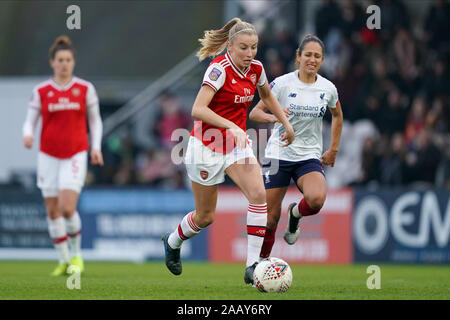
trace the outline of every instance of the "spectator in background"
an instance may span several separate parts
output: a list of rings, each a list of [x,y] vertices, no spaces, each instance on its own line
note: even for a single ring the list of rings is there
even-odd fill
[[[365,26],[364,12],[359,4],[351,0],[344,0],[341,6],[340,15],[341,19],[339,25],[344,37],[351,40],[355,42],[359,42],[360,38],[360,32]]]
[[[395,63],[395,78],[397,85],[401,91],[411,96],[415,94],[420,89],[421,81],[417,64],[419,60],[417,52],[417,47],[414,39],[408,30],[400,28],[396,34],[392,47],[393,56],[393,60]]]
[[[385,104],[381,109],[381,117],[380,121],[379,126],[381,133],[385,133],[391,136],[394,132],[399,131],[403,131],[405,126],[405,120],[407,113],[407,106],[408,100],[407,96],[401,93],[397,88],[393,87],[393,88],[389,90]]]
[[[428,47],[433,49],[437,51],[449,51],[449,45],[448,36],[450,33],[450,3],[445,0],[434,0],[433,4],[430,8],[426,18],[424,29],[425,29],[425,40]]]
[[[406,151],[405,144],[402,133],[398,132],[393,135],[390,146],[385,150],[380,163],[380,181],[382,185],[395,186],[399,186],[403,183],[404,167],[404,159]]]
[[[406,158],[406,183],[412,183],[418,181],[428,183],[432,186],[435,182],[437,169],[440,162],[440,152],[430,140],[430,132],[427,130],[422,130],[414,139]]]
[[[121,161],[119,167],[117,171],[114,175],[112,179],[113,183],[116,185],[125,185],[136,184],[136,177],[133,158],[129,156],[125,156]]]
[[[425,122],[427,127],[433,130],[439,134],[445,134],[449,132],[450,126],[450,107],[447,100],[447,104],[446,105],[444,96],[437,96],[433,101],[431,110],[427,114]]]
[[[286,67],[282,60],[280,59],[279,54],[275,49],[271,48],[269,48],[266,53],[265,56],[265,61],[268,61],[267,66],[268,64],[267,71],[266,69],[268,79],[273,79],[282,75],[283,74]]]
[[[296,47],[296,42],[289,31],[287,29],[285,25],[279,25],[275,27],[276,31],[272,39],[267,46],[274,49],[278,53],[278,57],[281,61],[283,65],[283,69],[282,74],[286,72],[288,67],[294,67],[294,59],[291,58],[295,55]]]
[[[383,26],[380,31],[381,36],[385,43],[389,43],[392,39],[393,35],[399,27],[403,27],[408,29],[410,25],[410,21],[409,14],[407,10],[402,1],[398,0],[378,0],[374,3],[380,7],[381,17],[381,25]]]
[[[158,114],[154,123],[153,132],[157,138],[159,145],[167,149],[171,148],[176,143],[171,140],[171,138],[173,131],[180,128],[188,129],[192,121],[191,117],[183,109],[180,99],[176,96],[170,93],[163,93],[159,99],[158,104]]]
[[[136,162],[137,174],[137,181],[142,184],[156,187],[160,186],[164,184],[166,180],[171,178],[175,169],[175,168],[170,158],[170,153],[162,149],[149,149],[148,151],[139,155]]]
[[[316,12],[315,17],[315,25],[316,35],[321,39],[326,39],[330,30],[339,26],[341,19],[340,13],[340,9],[334,0],[321,0],[321,4]]]
[[[362,172],[362,179],[358,183],[364,184],[368,183],[372,181],[377,181],[379,174],[379,157],[377,153],[376,142],[373,137],[369,137],[365,139],[362,150],[361,164]]]
[[[447,67],[446,62],[442,55],[432,62],[431,72],[428,72],[424,82],[423,88],[429,100],[433,99],[433,97],[440,95],[450,95],[450,77],[447,71]]]
[[[405,137],[405,142],[408,144],[412,143],[412,142],[419,133],[424,130],[425,126],[425,118],[426,110],[425,101],[422,96],[418,96],[413,100],[412,108],[407,119],[404,135]]]

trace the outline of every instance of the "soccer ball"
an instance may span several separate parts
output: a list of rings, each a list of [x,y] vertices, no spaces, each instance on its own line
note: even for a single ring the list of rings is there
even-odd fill
[[[253,277],[254,279],[254,283],[257,289],[262,292],[286,292],[291,285],[292,281],[292,272],[290,267],[287,262],[279,258],[272,257],[265,259],[258,263],[254,271]]]

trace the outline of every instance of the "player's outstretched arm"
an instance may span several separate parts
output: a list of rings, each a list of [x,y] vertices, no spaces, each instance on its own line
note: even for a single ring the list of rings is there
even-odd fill
[[[342,130],[343,122],[343,114],[341,106],[339,100],[336,104],[336,108],[329,108],[332,115],[331,134],[331,141],[329,149],[322,155],[322,163],[325,165],[329,165],[332,167],[334,166],[337,155],[339,148],[341,134]]]
[[[252,110],[249,115],[250,120],[257,122],[264,123],[270,123],[279,122],[278,118],[274,115],[266,112],[269,110],[267,108],[262,100],[260,100],[257,104]]]
[[[286,132],[282,134],[282,141],[284,141],[286,146],[292,143],[295,137],[294,131],[285,114],[281,106],[276,98],[271,91],[267,82],[261,87],[258,87],[258,91],[261,98],[264,104],[281,123],[282,123],[286,130]]]

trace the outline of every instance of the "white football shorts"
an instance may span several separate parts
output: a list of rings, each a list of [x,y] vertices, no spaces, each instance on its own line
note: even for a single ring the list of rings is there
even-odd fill
[[[191,136],[187,148],[184,160],[188,175],[191,180],[202,185],[210,186],[219,184],[225,181],[225,170],[234,163],[247,158],[254,158],[256,164],[256,159],[251,146],[251,141],[249,138],[250,146],[249,143],[245,149],[238,149],[236,146],[231,153],[226,154],[215,152],[203,144],[198,138]]]
[[[43,197],[57,197],[60,190],[73,190],[80,193],[85,181],[87,170],[87,151],[80,152],[67,159],[60,159],[49,155],[43,152],[39,151],[38,155],[37,174],[37,185],[41,190]]]

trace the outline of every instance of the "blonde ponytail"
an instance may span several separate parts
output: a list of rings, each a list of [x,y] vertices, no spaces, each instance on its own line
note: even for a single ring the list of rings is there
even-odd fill
[[[220,29],[216,30],[208,30],[204,31],[204,37],[198,41],[202,44],[202,48],[198,51],[196,55],[199,59],[201,61],[210,56],[214,57],[220,54],[226,47],[228,41],[232,41],[235,36],[239,33],[253,34],[257,34],[255,27],[251,24],[243,21],[236,17],[231,20]]]

